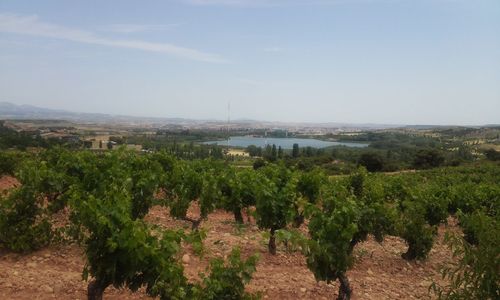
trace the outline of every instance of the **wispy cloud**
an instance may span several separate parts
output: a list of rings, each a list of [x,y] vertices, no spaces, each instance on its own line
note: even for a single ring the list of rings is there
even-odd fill
[[[181,25],[180,23],[174,23],[172,24],[160,24],[162,25],[156,24],[112,24],[102,27],[102,30],[111,32],[122,33],[136,33],[140,32],[161,31],[170,30]]]
[[[0,14],[0,32],[28,35],[66,40],[75,42],[105,46],[141,50],[146,51],[163,53],[192,60],[214,63],[224,63],[228,61],[217,55],[175,45],[166,43],[156,43],[139,40],[123,39],[116,39],[99,36],[92,32],[83,30],[70,28],[42,21],[35,15]]]

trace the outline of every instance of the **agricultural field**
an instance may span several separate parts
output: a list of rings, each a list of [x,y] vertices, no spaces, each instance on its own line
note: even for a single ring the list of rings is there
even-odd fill
[[[95,300],[109,299],[202,300],[408,300],[500,300],[500,1],[321,0],[266,0],[68,1],[0,0],[0,300],[34,299]]]
[[[142,154],[124,149],[102,152],[54,147],[34,153],[5,152],[1,183],[0,218],[1,275],[0,285],[2,298],[26,299],[36,297],[43,299],[145,299],[151,297],[161,299],[369,299],[435,298],[454,299],[497,299],[499,295],[498,255],[500,250],[498,214],[500,195],[500,164],[482,160],[460,166],[388,174],[367,172],[362,166],[346,176],[329,176],[320,168],[303,170],[278,160],[243,169],[224,159],[181,159],[165,151]]]

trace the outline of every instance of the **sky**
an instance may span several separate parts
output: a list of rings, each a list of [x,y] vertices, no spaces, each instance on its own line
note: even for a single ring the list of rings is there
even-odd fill
[[[227,118],[229,103],[231,118],[291,122],[332,122],[398,124],[475,125],[500,123],[500,0],[152,0],[142,1],[120,0],[47,0],[43,1],[0,0],[0,101],[75,111],[141,116],[223,120]]]

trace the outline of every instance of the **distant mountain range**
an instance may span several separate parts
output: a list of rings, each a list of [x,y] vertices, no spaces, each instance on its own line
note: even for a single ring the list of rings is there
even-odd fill
[[[0,119],[35,120],[62,120],[81,123],[109,123],[132,124],[149,124],[164,125],[168,124],[181,125],[195,125],[201,127],[204,125],[210,126],[219,125],[227,125],[227,121],[219,120],[200,120],[176,118],[139,117],[98,113],[80,113],[63,110],[43,108],[30,105],[19,105],[7,102],[0,102]],[[253,127],[260,128],[267,127],[265,128],[312,127],[341,128],[370,128],[375,129],[400,127],[400,125],[362,124],[332,123],[273,122],[251,120],[247,119],[231,120],[231,126]]]
[[[56,109],[51,109],[28,105],[19,105],[7,102],[0,102],[0,119],[14,119],[27,120],[31,119],[38,120],[61,120],[77,122],[104,123],[142,123],[176,123],[193,122],[196,120],[190,120],[179,118],[161,118],[139,117],[118,115],[114,115],[99,113],[82,113]]]
[[[134,116],[115,115],[100,113],[82,113],[56,109],[51,109],[28,105],[19,105],[7,102],[0,102],[0,120],[5,119],[11,120],[15,119],[20,120],[62,120],[81,123],[93,123],[104,124],[108,123],[123,124],[146,124],[165,125],[169,124],[178,125],[195,125],[201,128],[204,124],[210,126],[219,126],[226,125],[228,121],[218,120],[199,120],[179,118],[138,117]],[[306,128],[311,127],[320,128],[382,129],[397,128],[426,129],[440,127],[458,127],[456,126],[416,125],[375,124],[371,123],[358,124],[350,123],[333,123],[335,122],[321,123],[291,122],[273,122],[244,119],[230,121],[232,126],[236,126],[262,128],[286,128],[295,127]],[[485,125],[485,127],[492,127],[500,125]],[[475,126],[466,126],[469,127],[477,127]]]

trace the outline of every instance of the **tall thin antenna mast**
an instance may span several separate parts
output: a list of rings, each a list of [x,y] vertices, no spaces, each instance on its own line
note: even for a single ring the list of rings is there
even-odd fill
[[[228,110],[227,127],[227,150],[229,154],[229,144],[230,136],[229,132],[230,122],[230,101],[228,101]]]

